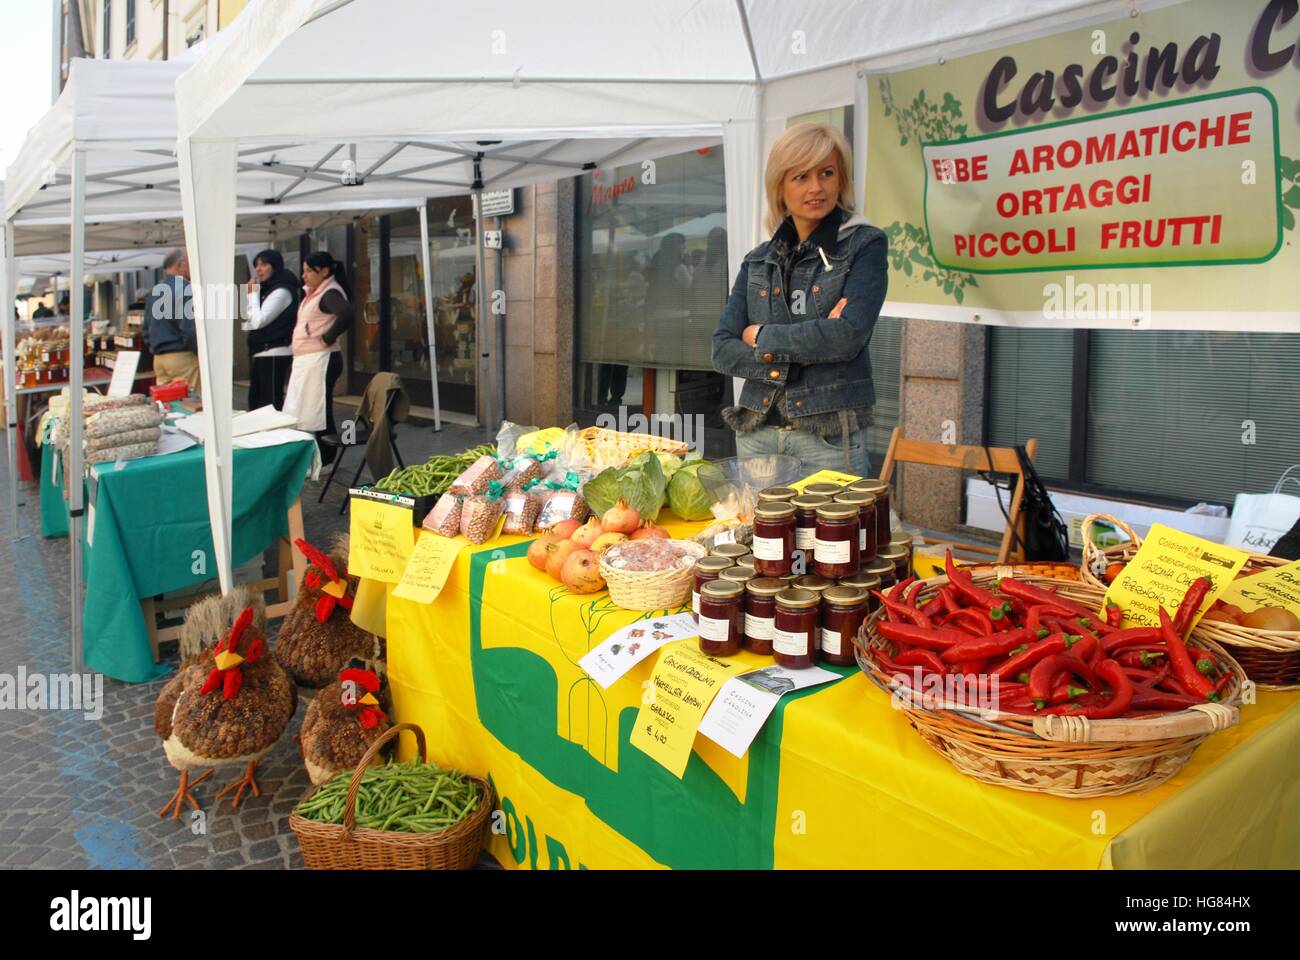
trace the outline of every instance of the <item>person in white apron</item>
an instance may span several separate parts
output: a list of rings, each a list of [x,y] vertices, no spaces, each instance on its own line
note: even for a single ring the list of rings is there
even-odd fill
[[[304,297],[299,309],[291,343],[293,366],[283,408],[297,415],[299,429],[315,433],[318,438],[336,433],[333,405],[334,388],[343,368],[340,339],[353,326],[354,312],[349,300],[343,265],[326,252],[316,252],[307,257],[303,266]],[[334,454],[334,447],[321,444],[322,463],[329,466]]]

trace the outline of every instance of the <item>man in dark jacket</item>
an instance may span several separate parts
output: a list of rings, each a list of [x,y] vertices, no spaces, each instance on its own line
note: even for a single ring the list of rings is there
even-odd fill
[[[148,347],[154,358],[154,372],[157,384],[161,386],[176,380],[184,380],[193,394],[200,394],[200,378],[197,351],[197,339],[190,283],[190,268],[186,251],[182,248],[169,253],[162,266],[168,279],[154,286],[145,303],[145,335]]]

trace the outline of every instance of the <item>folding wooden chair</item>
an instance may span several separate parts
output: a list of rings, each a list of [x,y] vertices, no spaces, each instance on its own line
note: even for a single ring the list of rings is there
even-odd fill
[[[996,552],[992,548],[969,544],[953,544],[963,550],[993,556],[1001,563],[1024,560],[1023,551],[1017,544],[1023,544],[1025,535],[1022,505],[1025,483],[1019,457],[1014,449],[971,445],[950,446],[904,438],[897,426],[892,433],[880,479],[889,484],[896,463],[909,463],[999,474],[1012,475],[1017,478],[1000,547]],[[1028,439],[1024,445],[1030,461],[1034,460],[1037,448],[1037,439]]]

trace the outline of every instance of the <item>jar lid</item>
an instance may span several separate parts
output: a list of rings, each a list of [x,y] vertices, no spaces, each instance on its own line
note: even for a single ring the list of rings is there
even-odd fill
[[[722,579],[703,584],[700,591],[701,598],[707,598],[712,600],[725,601],[737,599],[742,595],[744,588],[742,584]]]
[[[909,551],[907,547],[902,544],[891,543],[882,548],[878,549],[877,554],[878,558],[895,560],[907,557]]]
[[[710,555],[722,556],[734,558],[744,556],[750,553],[749,547],[735,543],[722,543],[714,546],[710,552]]]
[[[755,509],[755,519],[780,520],[789,518],[794,516],[795,510],[794,506],[788,502],[771,501],[760,503]]]
[[[755,559],[752,554],[748,554],[736,558],[734,565],[746,568],[746,569],[753,570],[755,566]]]
[[[789,502],[799,510],[812,510],[820,506],[830,502],[829,497],[818,495],[810,495],[805,493],[795,497]]]
[[[718,579],[726,581],[733,582],[742,584],[754,578],[755,574],[754,570],[749,567],[734,565],[721,572]]]
[[[820,596],[814,592],[798,588],[788,588],[779,592],[776,596],[776,603],[784,607],[798,609],[810,609],[818,607],[820,603]]]
[[[889,542],[889,545],[899,545],[910,548],[913,543],[914,539],[911,535],[904,533],[894,533]]]
[[[875,504],[875,497],[873,494],[857,491],[846,491],[835,496],[833,502],[853,504],[859,507],[871,505]]]
[[[869,573],[864,570],[852,576],[841,578],[837,581],[838,585],[845,586],[868,591],[880,589],[881,581],[880,575]]]
[[[696,561],[694,568],[695,572],[711,573],[717,575],[734,565],[730,558],[714,556],[706,556]]]
[[[826,589],[834,584],[833,580],[814,574],[799,576],[794,580],[794,586],[798,588],[818,593]]]
[[[776,596],[790,586],[780,578],[755,578],[746,582],[746,589],[751,595],[768,598]]]
[[[886,494],[890,491],[888,484],[881,480],[877,479],[863,479],[849,484],[849,489],[856,492],[864,492],[876,495]]]
[[[803,490],[804,494],[811,495],[832,496],[843,491],[844,487],[842,484],[830,482],[815,482],[805,486]]]
[[[817,519],[838,520],[857,519],[859,515],[859,508],[857,504],[832,502],[817,508]]]
[[[766,488],[760,491],[758,495],[758,502],[762,503],[769,502],[787,502],[800,492],[791,487],[783,486],[775,486]]]
[[[827,588],[822,594],[824,602],[839,606],[857,606],[866,602],[868,595],[867,590],[841,584]]]
[[[861,573],[876,576],[881,579],[886,576],[893,577],[895,573],[895,565],[891,561],[879,558],[872,561],[863,567]]]

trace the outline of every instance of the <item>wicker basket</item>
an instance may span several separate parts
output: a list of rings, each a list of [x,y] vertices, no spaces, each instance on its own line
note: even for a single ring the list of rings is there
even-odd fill
[[[389,870],[462,870],[472,868],[478,861],[486,844],[494,796],[491,786],[482,778],[470,777],[480,786],[482,800],[472,814],[463,821],[436,833],[420,834],[355,827],[355,804],[362,777],[370,761],[387,741],[396,737],[403,729],[415,733],[419,757],[427,763],[426,741],[422,729],[411,723],[399,723],[390,728],[371,745],[353,773],[346,801],[344,825],[319,823],[294,814],[288,821],[298,839],[306,868],[316,870],[384,869]]]
[[[1300,689],[1300,631],[1271,631],[1201,619],[1191,636],[1219,643],[1240,664],[1249,678],[1262,688],[1279,690]],[[1127,563],[1136,553],[1142,542],[1141,538],[1121,520],[1109,515],[1088,515],[1082,523],[1084,545],[1080,574],[1084,582],[1105,590],[1104,582],[1092,571],[1104,571],[1106,565],[1113,562]],[[1096,520],[1110,524],[1129,535],[1129,541],[1103,549],[1091,545],[1091,527]],[[1247,575],[1286,565],[1292,560],[1252,553],[1242,572]]]
[[[607,584],[611,600],[624,609],[643,612],[675,609],[683,605],[691,596],[693,581],[693,564],[669,571],[651,572],[637,572],[616,569],[608,565],[603,553],[600,562],[600,571]],[[707,555],[707,550],[701,545],[690,541],[672,540],[672,544],[697,560]]]
[[[874,626],[884,613],[878,610],[865,622],[854,643],[858,664],[875,684],[890,694],[922,738],[960,771],[980,781],[1021,790],[1070,797],[1093,797],[1145,791],[1167,780],[1185,765],[1194,750],[1211,732],[1236,724],[1244,675],[1230,656],[1213,642],[1201,640],[1203,646],[1222,656],[1235,675],[1226,688],[1223,701],[1164,715],[1143,718],[1103,720],[990,712],[919,702],[906,686],[897,688],[872,655],[875,648],[893,649]],[[1017,578],[1041,587],[1055,587],[1061,596],[1098,607],[1105,591],[1077,582],[1022,575]],[[972,572],[973,581],[991,590],[1007,568]],[[923,581],[920,597],[927,598],[949,582],[946,576]]]

